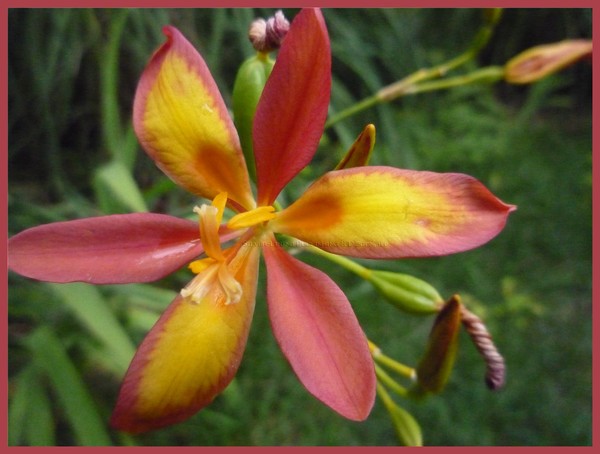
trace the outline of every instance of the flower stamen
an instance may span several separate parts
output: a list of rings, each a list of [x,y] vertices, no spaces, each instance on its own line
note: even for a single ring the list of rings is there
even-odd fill
[[[242,288],[229,269],[226,255],[221,248],[219,233],[219,229],[227,199],[227,193],[219,193],[210,205],[203,204],[202,206],[194,208],[194,212],[198,214],[199,218],[200,239],[207,257],[190,263],[188,268],[197,275],[180,293],[182,297],[187,298],[197,304],[201,303],[210,292],[215,292],[215,300],[219,299],[220,293],[224,297],[223,300],[225,305],[239,302],[243,293]]]
[[[252,210],[235,215],[227,222],[227,227],[231,229],[240,229],[254,226],[273,219],[276,217],[274,206],[262,206]]]

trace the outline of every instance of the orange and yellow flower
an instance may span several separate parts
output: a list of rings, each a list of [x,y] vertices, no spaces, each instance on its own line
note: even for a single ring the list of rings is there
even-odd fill
[[[203,59],[176,28],[164,27],[167,41],[156,51],[140,79],[134,103],[134,127],[141,145],[162,171],[186,190],[211,201],[195,208],[200,224],[163,215],[150,213],[99,217],[45,225],[27,230],[9,239],[9,268],[31,278],[59,282],[81,281],[95,283],[147,282],[161,278],[187,263],[196,276],[177,296],[141,344],[124,379],[111,424],[133,434],[182,421],[210,403],[232,380],[241,361],[253,315],[261,251],[266,265],[268,310],[274,335],[293,370],[310,393],[347,419],[364,420],[374,403],[376,380],[368,342],[345,295],[325,273],[292,257],[277,240],[280,233],[334,253],[363,258],[396,258],[438,256],[476,248],[499,234],[514,207],[501,202],[477,180],[464,174],[443,174],[378,166],[342,168],[327,173],[313,183],[292,205],[278,211],[274,204],[281,191],[312,159],[324,129],[331,86],[330,39],[320,10],[304,9],[294,19],[257,106],[252,133],[256,172],[255,198],[237,134],[221,96]],[[226,205],[236,213],[228,221],[222,220]]]

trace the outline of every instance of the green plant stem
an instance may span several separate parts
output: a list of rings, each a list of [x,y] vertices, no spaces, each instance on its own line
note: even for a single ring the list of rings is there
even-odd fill
[[[447,73],[475,58],[488,42],[492,35],[497,21],[487,22],[479,29],[467,51],[443,63],[430,68],[423,68],[396,82],[380,89],[373,95],[364,99],[332,116],[325,124],[325,129],[361,111],[372,107],[378,104],[391,101],[407,94],[412,94],[439,89],[444,89],[453,87],[459,85],[464,85],[465,83],[456,84],[440,85],[436,88],[427,87],[423,89],[416,88],[417,85],[424,81],[436,78],[444,77]]]
[[[451,78],[421,83],[409,88],[411,89],[403,94],[414,94],[446,89],[461,86],[484,83],[494,83],[504,78],[504,69],[501,67],[493,66],[480,69],[467,74]]]
[[[391,377],[379,366],[375,363],[375,369],[376,375],[379,381],[400,396],[405,398],[409,394],[406,388],[399,384]]]
[[[329,128],[334,124],[339,122],[361,111],[365,110],[374,106],[382,102],[377,93],[376,94],[361,101],[338,113],[333,115],[332,117],[328,119],[325,125],[325,129]]]
[[[345,257],[330,253],[309,244],[303,245],[303,249],[320,256],[325,258],[339,265],[363,278],[368,280],[370,276],[371,271],[365,267]]]
[[[372,352],[373,359],[378,363],[385,366],[391,370],[414,381],[416,373],[414,368],[405,365],[391,358],[384,354],[378,349],[374,349]]]

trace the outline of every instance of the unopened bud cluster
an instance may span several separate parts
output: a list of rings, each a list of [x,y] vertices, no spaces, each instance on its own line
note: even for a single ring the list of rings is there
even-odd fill
[[[266,20],[261,18],[254,20],[249,28],[249,38],[254,48],[259,52],[267,53],[279,48],[284,38],[289,30],[290,23],[284,16],[282,11],[277,11],[274,16]]]

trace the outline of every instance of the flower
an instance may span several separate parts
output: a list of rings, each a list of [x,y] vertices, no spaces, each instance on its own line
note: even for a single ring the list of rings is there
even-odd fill
[[[294,371],[309,392],[346,418],[363,421],[374,403],[376,380],[368,342],[345,295],[325,273],[290,256],[278,241],[276,234],[287,235],[333,253],[366,258],[397,258],[445,255],[477,247],[500,233],[513,206],[502,203],[478,181],[466,175],[404,170],[381,166],[343,168],[326,173],[289,206],[277,212],[273,204],[284,187],[311,161],[323,132],[331,89],[330,44],[324,20],[319,9],[304,9],[296,16],[284,41],[257,108],[253,128],[257,194],[254,198],[236,131],[204,60],[176,28],[164,27],[167,41],[154,53],[139,82],[134,103],[134,127],[140,143],[159,168],[183,188],[212,202],[193,209],[199,216],[199,229],[193,222],[158,214],[134,214],[89,218],[34,227],[9,239],[9,266],[14,271],[31,278],[57,282],[83,281],[96,284],[153,281],[189,263],[196,276],[177,296],[140,345],[125,376],[111,422],[117,429],[137,433],[182,421],[210,403],[232,380],[241,361],[253,315],[260,251],[266,264],[268,311],[274,335]],[[221,222],[226,205],[236,213],[228,222]]]

